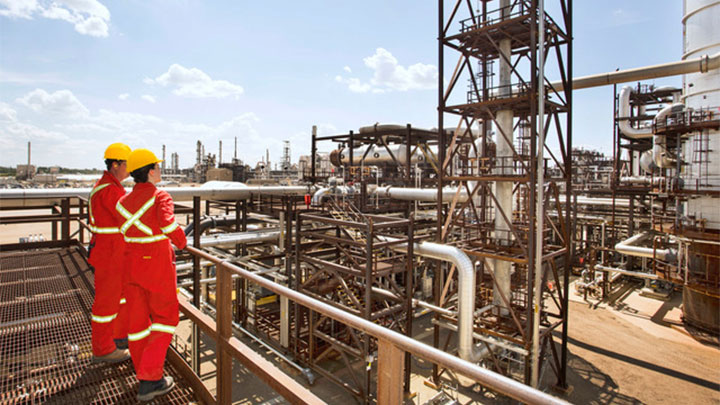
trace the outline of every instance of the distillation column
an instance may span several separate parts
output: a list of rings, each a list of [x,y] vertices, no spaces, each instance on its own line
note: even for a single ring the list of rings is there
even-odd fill
[[[505,109],[497,112],[496,126],[497,166],[495,173],[501,176],[513,174],[513,119],[514,115],[512,109]],[[498,203],[495,208],[494,218],[495,222],[495,238],[499,244],[510,245],[512,236],[509,225],[505,218],[512,221],[513,187],[513,181],[495,181],[495,192]],[[495,259],[494,264],[494,271],[496,283],[493,295],[493,303],[498,308],[504,307],[502,296],[509,297],[511,288],[510,276],[511,272],[511,263],[505,260]],[[500,40],[499,75],[500,84],[499,93],[501,97],[511,97],[511,39]],[[500,6],[504,17],[510,10],[510,0],[500,0]],[[503,309],[499,314],[506,315],[509,310]]]

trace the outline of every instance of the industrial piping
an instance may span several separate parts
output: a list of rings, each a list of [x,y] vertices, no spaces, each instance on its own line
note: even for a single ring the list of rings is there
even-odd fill
[[[697,58],[661,64],[593,75],[573,78],[572,83],[573,90],[637,81],[655,78],[666,77],[698,72],[705,73],[711,70],[720,68],[720,52],[711,56],[705,55]],[[558,92],[564,91],[562,80],[550,84],[551,88]]]
[[[172,197],[174,201],[188,201],[197,196],[204,199],[221,200],[246,200],[252,195],[303,195],[312,192],[313,188],[309,186],[276,186],[268,187],[258,186],[254,187],[246,186],[237,188],[203,187],[180,187],[174,188],[170,187],[161,189],[168,192]],[[26,207],[58,203],[64,198],[87,198],[92,188],[67,188],[65,189],[22,189],[0,190],[0,201],[6,206]]]
[[[633,139],[651,138],[653,134],[651,126],[636,128],[632,127],[629,120],[631,112],[630,97],[634,90],[631,86],[625,86],[621,89],[618,102],[619,106],[618,110],[618,114],[620,118],[618,125],[621,132],[626,136]]]
[[[676,167],[677,160],[673,157],[667,149],[667,140],[666,135],[661,135],[655,134],[653,138],[653,160],[656,166],[663,168],[671,168]],[[654,118],[654,123],[657,124],[663,120],[669,115],[673,115],[684,112],[686,108],[683,103],[675,103],[666,106],[659,111]]]
[[[429,188],[425,189],[421,188],[406,188],[386,186],[376,188],[375,193],[380,197],[385,197],[399,200],[412,201],[419,201],[436,202],[438,197],[437,189],[433,188]],[[456,194],[457,192],[457,188],[444,188],[442,196],[443,202],[451,202]],[[459,195],[458,202],[465,202],[468,198],[466,190],[461,190]]]
[[[318,189],[313,195],[311,201],[311,206],[318,206],[322,205],[322,200],[328,195],[339,195],[354,194],[355,192],[354,187],[342,186],[334,186],[332,187],[327,187]]]
[[[616,244],[614,248],[618,252],[629,256],[642,257],[654,259],[658,259],[666,261],[673,262],[677,260],[676,252],[671,249],[655,249],[647,247],[635,246],[637,244],[649,239],[650,235],[645,232],[633,236]]]
[[[266,230],[262,231],[243,232],[235,233],[228,233],[205,236],[201,237],[201,247],[230,246],[234,246],[238,244],[243,244],[277,240],[282,233],[278,230]]]
[[[651,273],[647,273],[632,271],[616,268],[599,265],[595,265],[595,270],[600,271],[604,271],[611,272],[634,277],[655,280],[659,279],[658,275]]]
[[[458,355],[464,360],[472,362],[479,362],[487,352],[480,350],[473,345],[473,318],[475,310],[475,268],[469,257],[460,249],[452,246],[429,242],[423,242],[413,244],[413,250],[416,255],[452,263],[456,266],[458,273]],[[407,243],[393,246],[393,250],[404,251],[407,247]],[[395,239],[387,237],[379,237],[385,241],[391,241]]]

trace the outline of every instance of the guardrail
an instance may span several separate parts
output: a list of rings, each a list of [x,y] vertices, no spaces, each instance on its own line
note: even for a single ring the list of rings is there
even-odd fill
[[[277,294],[286,297],[300,305],[368,334],[378,341],[378,361],[377,404],[401,404],[403,400],[404,357],[406,352],[470,378],[482,385],[497,392],[528,404],[569,404],[567,402],[526,385],[401,334],[339,309],[269,280],[231,263],[192,246],[187,246],[186,250],[198,259],[203,259],[214,263],[216,267],[217,283],[216,291],[217,329],[214,335],[217,341],[217,403],[229,403],[232,395],[232,364],[229,358],[242,354],[237,351],[237,339],[233,338],[231,319],[233,275],[237,275]],[[292,392],[277,391],[292,402],[299,400]]]

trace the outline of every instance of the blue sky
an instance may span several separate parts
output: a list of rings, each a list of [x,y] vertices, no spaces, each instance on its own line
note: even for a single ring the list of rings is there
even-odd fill
[[[290,140],[293,158],[309,153],[311,125],[318,125],[322,134],[347,132],[372,123],[410,123],[421,128],[437,126],[437,2],[396,0],[351,2],[325,1],[284,2],[172,0],[0,0],[0,165],[13,166],[26,161],[27,141],[33,141],[33,164],[81,168],[102,166],[102,152],[109,143],[123,141],[134,147],[148,147],[159,155],[163,143],[169,152],[179,152],[181,168],[194,164],[196,140],[202,139],[207,152],[216,153],[222,139],[224,162],[232,156],[234,137],[238,136],[238,157],[254,165],[269,148],[272,162],[279,161],[283,140]],[[682,52],[681,2],[672,0],[575,1],[574,76],[579,76],[678,60]],[[575,91],[574,144],[612,151],[612,87]],[[457,56],[446,53],[446,76],[451,75]],[[681,77],[655,80],[657,85],[681,85]]]

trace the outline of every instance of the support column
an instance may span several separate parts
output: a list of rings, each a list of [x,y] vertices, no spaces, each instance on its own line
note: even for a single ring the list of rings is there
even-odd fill
[[[496,121],[497,128],[496,135],[497,155],[496,163],[499,167],[494,170],[497,175],[513,175],[513,110],[501,110],[497,112]],[[509,245],[511,241],[510,227],[501,212],[511,221],[513,208],[513,183],[508,181],[495,181],[495,191],[497,202],[495,209],[495,238],[498,244]],[[497,307],[505,307],[501,295],[510,298],[511,287],[510,283],[511,263],[503,260],[494,260],[494,272],[496,284],[494,287],[493,302]],[[499,42],[500,52],[499,65],[500,97],[511,97],[511,39],[504,39]],[[510,0],[500,0],[503,16],[509,13]],[[508,308],[503,308],[498,314],[505,315],[509,314]]]
[[[200,375],[200,330],[197,324],[193,323],[191,340],[192,346],[192,350],[191,366],[196,374]],[[199,196],[193,196],[193,246],[200,250],[200,222],[201,200]],[[200,280],[200,258],[193,254],[193,304],[196,308],[201,309]]]

